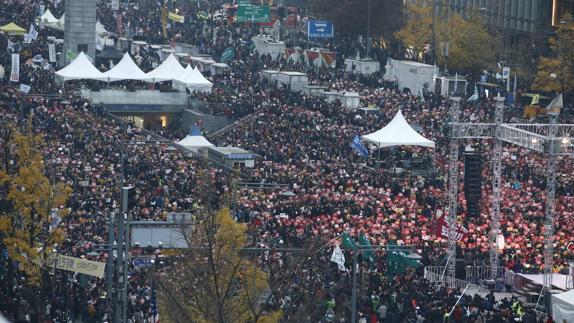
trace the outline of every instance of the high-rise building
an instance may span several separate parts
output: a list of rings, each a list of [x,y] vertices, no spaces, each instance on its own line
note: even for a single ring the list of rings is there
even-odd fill
[[[67,52],[76,53],[83,52],[94,60],[95,58],[96,34],[96,0],[66,0],[65,5],[65,24],[64,47],[62,54],[62,61],[63,65],[67,65],[69,61]]]
[[[574,13],[574,0],[553,0],[552,7],[552,26],[559,28],[570,28],[574,29],[574,19],[573,21]]]

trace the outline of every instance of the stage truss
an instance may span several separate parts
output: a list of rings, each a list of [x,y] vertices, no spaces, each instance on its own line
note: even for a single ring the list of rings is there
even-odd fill
[[[519,146],[545,155],[548,162],[546,169],[547,178],[544,229],[544,287],[551,289],[554,247],[555,191],[556,185],[556,167],[558,156],[567,156],[571,157],[574,153],[573,142],[574,124],[557,124],[557,115],[549,115],[550,124],[521,124],[503,123],[504,98],[497,97],[496,102],[495,118],[494,123],[460,123],[460,98],[451,98],[451,121],[449,166],[448,203],[449,236],[448,241],[448,276],[455,278],[456,242],[456,225],[459,169],[458,168],[459,146],[461,139],[472,139],[476,140],[487,139],[493,140],[493,148],[492,165],[493,169],[492,190],[491,228],[489,237],[491,278],[495,280],[499,269],[497,238],[500,232],[501,166],[503,151],[503,142]]]

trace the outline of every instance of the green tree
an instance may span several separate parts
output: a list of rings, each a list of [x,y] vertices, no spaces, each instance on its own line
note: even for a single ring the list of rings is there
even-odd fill
[[[538,63],[538,71],[535,79],[532,85],[532,89],[548,92],[554,92],[571,93],[574,89],[574,30],[567,28],[559,28],[556,32],[556,36],[549,39],[549,44],[553,54],[549,57],[541,57]],[[565,17],[567,20],[569,17]]]
[[[443,11],[435,16],[435,44],[436,62],[439,66],[462,73],[476,73],[490,66],[496,62],[497,51],[501,48],[499,39],[489,34],[485,25],[472,15],[466,20],[456,13],[449,14]],[[432,7],[421,2],[407,5],[408,18],[406,24],[395,35],[403,44],[406,48],[410,48],[418,54],[424,52],[427,46],[432,46],[433,26],[433,16]],[[446,44],[448,44],[448,55],[446,55]]]
[[[31,283],[38,284],[39,272],[51,260],[53,247],[60,243],[64,238],[64,231],[58,227],[54,228],[50,227],[52,209],[64,206],[72,190],[63,183],[52,183],[44,172],[44,165],[42,151],[43,140],[40,134],[32,135],[30,119],[26,135],[21,134],[17,129],[12,129],[13,135],[9,145],[15,147],[17,159],[17,173],[9,174],[7,168],[0,173],[0,181],[3,185],[7,194],[1,197],[11,203],[11,209],[6,213],[0,215],[0,236],[10,258],[19,264],[19,269],[27,273]],[[68,215],[64,212],[58,215],[62,217]]]

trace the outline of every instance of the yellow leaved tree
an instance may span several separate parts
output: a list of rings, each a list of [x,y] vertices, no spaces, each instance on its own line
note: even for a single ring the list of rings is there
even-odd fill
[[[443,7],[442,13],[436,14],[434,19],[436,64],[449,70],[468,73],[477,73],[495,63],[497,51],[500,50],[500,40],[488,33],[486,26],[471,15],[466,20],[456,13],[452,12],[448,15],[447,10]],[[411,3],[407,5],[408,16],[406,24],[395,35],[403,44],[406,48],[410,48],[419,53],[424,52],[427,45],[432,47],[433,25],[433,13],[432,6],[423,1],[418,3]]]
[[[65,204],[71,192],[70,188],[63,183],[52,183],[44,173],[45,170],[41,148],[43,143],[42,136],[38,134],[34,135],[31,130],[31,118],[25,135],[12,128],[11,141],[2,143],[13,147],[15,152],[16,170],[10,174],[11,170],[5,169],[0,172],[0,180],[6,194],[0,197],[11,204],[8,210],[0,215],[0,235],[3,246],[7,249],[9,258],[18,264],[19,269],[26,273],[31,284],[37,284],[40,270],[47,265],[52,256],[51,250],[64,239],[64,232],[58,226],[50,226],[54,215],[52,210]],[[64,217],[66,213],[60,212],[57,216]]]
[[[533,89],[547,92],[571,93],[574,89],[574,30],[567,28],[560,28],[556,30],[556,36],[549,39],[549,44],[553,54],[549,57],[541,57],[539,61],[537,74],[532,86]],[[567,16],[562,20],[570,21],[572,16]]]

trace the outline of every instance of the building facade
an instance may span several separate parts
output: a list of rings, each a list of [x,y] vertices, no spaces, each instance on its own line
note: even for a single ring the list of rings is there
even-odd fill
[[[572,19],[574,16],[574,0],[553,0],[552,11],[552,26],[558,28],[569,28],[574,29],[574,20]]]

